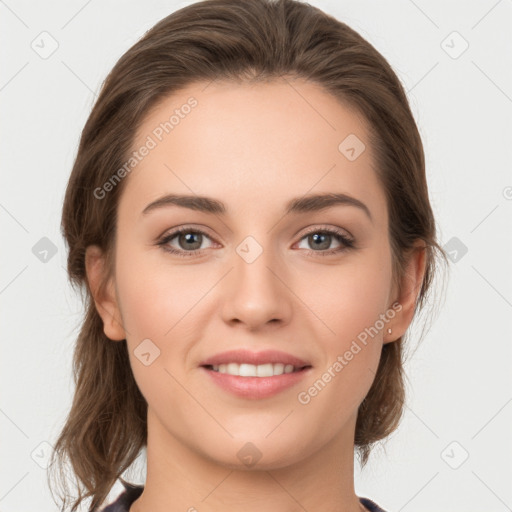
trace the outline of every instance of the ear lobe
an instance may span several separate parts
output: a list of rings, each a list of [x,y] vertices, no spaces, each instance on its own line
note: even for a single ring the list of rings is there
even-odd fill
[[[96,308],[103,322],[105,335],[110,339],[116,341],[124,340],[126,337],[125,331],[121,321],[120,311],[118,306],[112,277],[109,278],[108,282],[104,287],[102,284],[106,270],[105,263],[105,258],[102,251],[98,246],[93,245],[86,248],[85,259],[85,264],[88,283]]]
[[[401,280],[400,293],[396,300],[401,306],[401,308],[389,325],[392,330],[392,334],[385,333],[384,338],[384,344],[394,341],[403,336],[412,321],[419,293],[421,289],[426,268],[426,247],[423,241],[418,241],[410,252],[408,261],[405,273]]]

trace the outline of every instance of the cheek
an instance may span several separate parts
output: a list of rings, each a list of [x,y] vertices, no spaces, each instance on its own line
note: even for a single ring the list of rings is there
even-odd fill
[[[326,435],[334,435],[341,424],[354,414],[367,394],[375,378],[382,349],[382,330],[379,319],[381,314],[385,312],[384,299],[387,290],[385,281],[378,282],[369,274],[359,276],[353,272],[349,277],[327,287],[316,298],[323,302],[315,308],[323,322],[317,322],[316,337],[320,341],[319,348],[324,352],[322,361],[314,375],[305,385],[297,397],[299,402],[304,407],[303,412],[309,418],[330,416],[337,419],[327,428]],[[381,286],[380,293],[375,289]]]
[[[163,254],[157,256],[154,248],[142,250],[135,242],[126,237],[119,247],[116,265],[116,283],[123,323],[127,332],[126,338],[134,375],[142,392],[146,396],[145,390],[155,389],[169,385],[169,375],[164,371],[183,372],[192,341],[201,339],[203,330],[207,327],[207,322],[213,318],[212,313],[214,308],[209,301],[208,293],[218,279],[213,276],[211,271],[200,265],[174,263]],[[145,345],[148,352],[159,354],[149,366],[145,366],[136,358]]]
[[[181,265],[173,265],[160,258],[157,263],[145,253],[132,251],[130,257],[118,259],[116,274],[117,285],[124,322],[130,334],[135,337],[152,338],[163,340],[167,335],[171,336],[175,325],[196,305],[207,292],[211,284],[209,280],[198,278],[199,273],[197,267]]]
[[[391,259],[384,249],[380,251],[368,251],[364,254],[353,258],[335,266],[317,267],[314,278],[303,279],[299,276],[294,289],[302,300],[318,318],[319,322],[315,322],[324,328],[318,330],[318,334],[322,333],[324,338],[336,340],[334,343],[342,344],[355,337],[366,328],[373,326],[380,316],[390,305],[388,301],[391,285]]]
[[[321,340],[326,359],[320,370],[322,382],[333,382],[331,389],[340,400],[336,402],[345,406],[351,403],[356,406],[361,402],[369,389],[376,373],[381,353],[383,334],[388,326],[382,319],[389,307],[388,301],[391,284],[391,256],[383,247],[382,251],[369,251],[359,258],[354,258],[353,262],[323,270],[323,274],[316,276],[321,286],[304,288],[302,293],[305,301],[321,320],[315,322],[317,339]]]
[[[119,259],[116,269],[116,278],[123,321],[127,332],[126,336],[131,368],[139,389],[152,409],[163,411],[175,400],[174,395],[179,387],[174,379],[176,361],[183,362],[187,351],[187,343],[183,331],[187,321],[187,313],[207,290],[198,289],[196,282],[192,287],[190,281],[179,268],[168,266],[164,267],[152,265],[149,258],[142,253],[138,256],[134,250],[129,257]]]

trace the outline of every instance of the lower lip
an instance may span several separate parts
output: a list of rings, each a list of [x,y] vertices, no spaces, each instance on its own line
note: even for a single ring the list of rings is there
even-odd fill
[[[223,389],[237,396],[248,399],[261,399],[271,397],[293,386],[305,378],[306,375],[310,373],[311,367],[305,368],[296,372],[282,374],[277,376],[267,377],[246,377],[236,376],[211,370],[205,367],[200,368],[207,373],[213,381]]]

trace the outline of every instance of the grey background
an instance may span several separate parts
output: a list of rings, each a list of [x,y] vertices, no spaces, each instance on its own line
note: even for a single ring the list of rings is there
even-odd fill
[[[463,2],[395,0],[389,1],[310,1],[357,30],[387,58],[406,87],[424,142],[431,199],[440,229],[440,238],[453,255],[445,297],[431,328],[408,361],[408,406],[400,427],[382,448],[376,448],[365,471],[356,470],[356,492],[371,497],[388,511],[512,511],[512,443],[511,328],[512,296],[512,174],[510,164],[512,153],[512,0]],[[103,79],[117,60],[144,32],[166,15],[190,2],[88,0],[40,2],[0,0],[0,84],[2,169],[0,195],[2,246],[0,253],[0,309],[2,332],[0,423],[1,443],[0,511],[56,510],[46,485],[45,462],[71,403],[72,393],[71,357],[82,305],[67,283],[65,247],[58,228],[64,191],[82,129]],[[57,43],[59,47],[50,55],[44,55]]]

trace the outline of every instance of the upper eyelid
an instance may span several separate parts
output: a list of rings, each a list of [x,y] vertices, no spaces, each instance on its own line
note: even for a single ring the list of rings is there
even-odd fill
[[[210,235],[207,228],[200,227],[196,227],[193,225],[183,225],[165,232],[159,239],[166,239],[171,240],[183,232],[198,232],[206,236],[212,240],[212,242],[218,243],[214,236]],[[344,228],[336,227],[330,227],[319,225],[315,225],[305,228],[307,231],[303,233],[299,240],[300,241],[311,233],[322,232],[328,232],[332,235],[340,235],[339,230],[344,231],[341,235],[354,242],[354,236]]]

